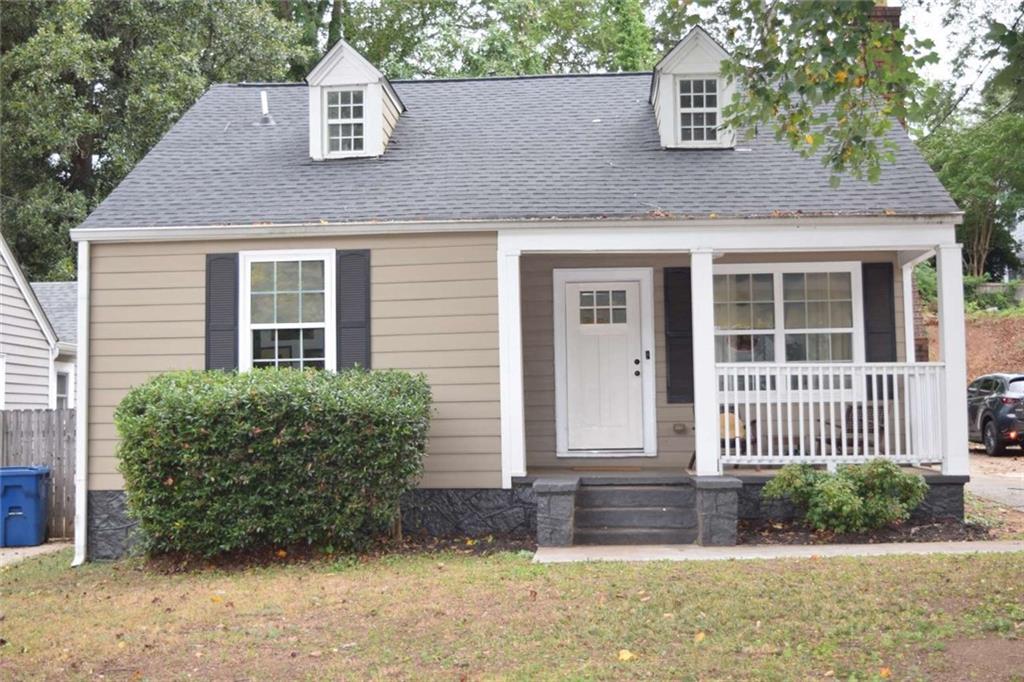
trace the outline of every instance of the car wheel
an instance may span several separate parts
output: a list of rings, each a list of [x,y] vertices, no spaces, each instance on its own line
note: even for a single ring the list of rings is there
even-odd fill
[[[994,421],[987,421],[983,428],[983,439],[986,453],[991,456],[1001,455],[1005,453],[1005,444],[1003,440],[1000,436]]]

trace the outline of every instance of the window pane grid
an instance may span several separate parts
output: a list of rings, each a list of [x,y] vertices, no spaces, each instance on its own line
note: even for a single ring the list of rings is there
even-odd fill
[[[717,141],[718,113],[717,79],[681,79],[679,83],[680,140],[684,142],[697,141]]]
[[[788,362],[849,362],[853,360],[854,333],[852,279],[850,272],[819,273],[763,273],[714,275],[713,294],[716,336],[715,343],[716,362],[776,362],[776,346]],[[776,300],[775,290],[781,291],[781,300]]]
[[[328,152],[361,151],[364,147],[364,110],[363,91],[359,90],[344,91],[327,91],[326,108],[326,127]]]
[[[253,325],[323,323],[325,318],[324,297],[323,260],[310,261],[253,262],[250,269],[251,289],[251,312],[250,319]]]
[[[255,261],[250,263],[249,324],[252,342],[251,358],[253,367],[324,368],[326,360],[326,304],[325,261],[321,259],[299,259],[295,260]]]
[[[323,327],[307,329],[297,329],[287,328],[260,330],[253,330],[253,367],[288,367],[300,369],[307,367],[323,368],[325,359],[325,331]]]
[[[627,321],[626,290],[588,290],[580,292],[579,311],[579,324],[625,324]]]

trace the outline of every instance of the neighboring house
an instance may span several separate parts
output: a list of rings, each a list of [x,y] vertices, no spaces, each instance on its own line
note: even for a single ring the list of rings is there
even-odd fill
[[[26,279],[6,241],[0,236],[0,409],[51,409],[59,407],[73,407],[74,359],[75,354],[74,335],[67,339],[61,336],[33,288]],[[70,312],[73,326],[75,312],[73,308]]]
[[[847,178],[835,189],[819,159],[804,159],[768,134],[748,141],[719,125],[732,89],[717,73],[725,51],[696,28],[649,73],[402,81],[391,82],[343,41],[335,45],[301,85],[214,85],[74,233],[88,305],[80,314],[83,371],[80,470],[88,473],[88,533],[79,532],[78,559],[120,555],[128,538],[112,411],[129,388],[162,371],[191,368],[249,369],[256,366],[405,368],[428,374],[436,406],[423,480],[404,505],[405,523],[439,533],[536,532],[541,543],[664,541],[734,542],[737,515],[759,515],[758,491],[768,467],[799,461],[829,465],[886,456],[905,465],[939,463],[928,510],[960,515],[967,469],[961,256],[953,231],[962,215],[899,125],[889,134],[896,158],[876,185]],[[913,346],[910,270],[915,263],[936,255],[940,280],[941,362],[919,365],[906,355]]]
[[[75,408],[77,316],[77,282],[33,282],[31,286],[46,316],[50,322],[57,336],[59,354],[55,362],[55,407],[59,409]]]

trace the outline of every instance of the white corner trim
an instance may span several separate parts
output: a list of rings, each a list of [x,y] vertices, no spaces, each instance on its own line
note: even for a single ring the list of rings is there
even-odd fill
[[[499,232],[497,259],[499,343],[500,438],[501,450],[501,476],[503,488],[511,488],[513,477],[526,475],[526,466],[521,311],[520,266],[519,252],[503,250],[502,238]]]
[[[913,287],[913,276],[915,265],[911,263],[906,263],[901,266],[901,276],[903,307],[904,339],[905,348],[904,353],[904,362],[913,363],[917,361],[916,357],[914,320],[916,311],[914,306]]]
[[[693,411],[695,428],[694,439],[696,475],[701,476],[716,476],[722,473],[720,452],[717,378],[715,364],[714,304],[712,295],[714,270],[713,260],[714,254],[711,249],[698,247],[690,252],[691,291],[704,293],[692,296],[692,317],[694,380]]]
[[[90,243],[86,241],[78,242],[77,333],[78,342],[76,392],[75,493],[75,550],[72,566],[78,566],[86,562],[87,552],[88,439],[89,409],[88,395],[89,352],[90,347],[89,330],[90,292]]]
[[[555,350],[556,440],[556,457],[621,457],[640,456],[653,457],[657,455],[657,419],[655,397],[655,374],[656,360],[654,324],[653,267],[640,267],[636,268],[555,268],[552,273],[554,326],[553,339]],[[639,451],[575,451],[569,449],[568,426],[568,405],[565,288],[567,283],[587,281],[616,282],[636,282],[640,283],[641,337],[642,352],[650,352],[650,357],[642,356],[642,388],[643,448]]]
[[[0,352],[0,410],[5,409],[6,397],[6,355]]]
[[[967,370],[965,322],[961,246],[957,244],[937,246],[938,312],[941,360],[945,366],[942,405],[943,414],[941,439],[942,451],[942,473],[948,475],[969,475],[968,434],[966,399],[966,378]]]
[[[337,367],[337,311],[335,299],[337,290],[335,269],[336,261],[336,252],[331,249],[306,249],[304,250],[253,250],[239,252],[238,292],[239,320],[238,348],[239,354],[239,371],[247,371],[252,369],[252,337],[250,301],[250,264],[258,262],[291,261],[322,261],[324,265],[324,302],[325,312],[323,325],[325,329],[325,370],[336,371]],[[301,323],[287,324],[281,323],[279,327],[296,328],[301,327],[318,328],[321,324]]]

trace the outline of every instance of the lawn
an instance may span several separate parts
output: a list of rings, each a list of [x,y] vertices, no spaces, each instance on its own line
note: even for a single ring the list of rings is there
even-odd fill
[[[68,553],[28,561],[0,573],[0,601],[2,605],[0,675],[4,679],[278,679],[365,678],[392,679],[592,679],[1024,679],[1024,554],[690,563],[533,565],[528,554],[505,552],[482,557],[449,552],[281,565],[228,572],[219,570],[166,574],[147,569],[137,560],[70,570]]]

